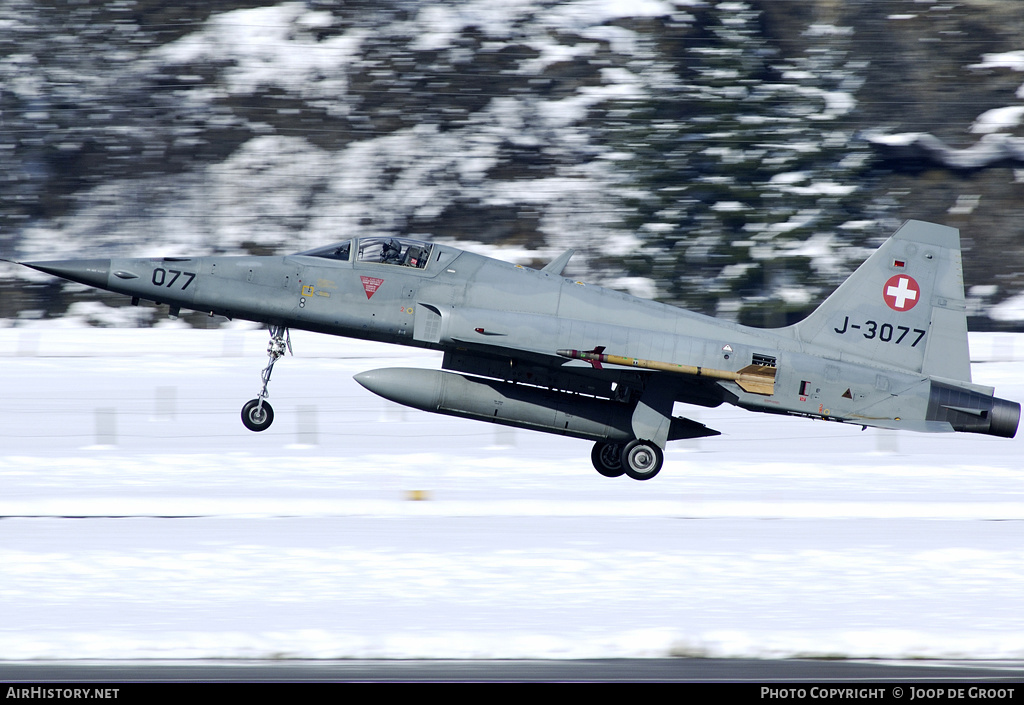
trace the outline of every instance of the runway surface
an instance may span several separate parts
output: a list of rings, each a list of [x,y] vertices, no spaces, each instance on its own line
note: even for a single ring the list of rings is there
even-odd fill
[[[1012,683],[1024,680],[1024,662],[931,662],[715,659],[593,659],[557,661],[545,660],[380,660],[268,662],[191,662],[141,663],[137,662],[59,663],[0,663],[0,682],[58,683],[219,682],[634,682],[811,683]]]

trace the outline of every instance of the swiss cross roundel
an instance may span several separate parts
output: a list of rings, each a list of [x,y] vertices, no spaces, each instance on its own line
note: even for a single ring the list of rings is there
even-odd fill
[[[913,308],[918,302],[920,298],[920,288],[917,282],[911,277],[900,274],[890,278],[883,287],[883,297],[887,305],[895,311],[907,311]]]

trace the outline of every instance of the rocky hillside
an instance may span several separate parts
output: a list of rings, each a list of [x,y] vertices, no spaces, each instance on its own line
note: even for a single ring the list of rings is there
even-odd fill
[[[1017,0],[873,0],[844,4],[829,0],[441,1],[369,0],[290,2],[39,2],[0,0],[0,256],[12,259],[227,252],[290,252],[356,235],[414,233],[531,265],[575,246],[571,275],[756,325],[780,325],[803,316],[905,218],[929,219],[961,228],[974,327],[1017,327],[1024,318],[1024,221],[1019,216],[1024,186],[1024,6]],[[82,294],[5,265],[0,319],[55,314],[75,304]]]

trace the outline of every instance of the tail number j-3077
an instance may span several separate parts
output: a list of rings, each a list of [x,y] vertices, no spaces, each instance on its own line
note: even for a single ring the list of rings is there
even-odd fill
[[[846,316],[841,328],[833,328],[836,333],[842,335],[856,331],[862,335],[865,339],[872,340],[876,338],[882,342],[897,344],[897,345],[909,342],[911,347],[916,347],[926,334],[926,330],[914,329],[901,325],[895,326],[889,323],[880,324],[870,319],[862,324],[850,324],[850,317]]]

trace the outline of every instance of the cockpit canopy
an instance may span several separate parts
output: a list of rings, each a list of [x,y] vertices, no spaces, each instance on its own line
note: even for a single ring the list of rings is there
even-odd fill
[[[432,248],[431,243],[401,237],[368,237],[356,240],[356,257],[359,262],[382,263],[422,269],[427,265]],[[346,241],[296,254],[304,256],[318,257],[342,261],[349,261],[351,255],[352,241]]]
[[[348,261],[350,253],[351,241],[345,241],[314,249],[297,253],[296,254],[300,256],[309,256],[342,261]]]

